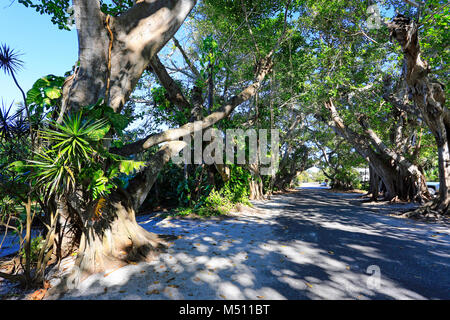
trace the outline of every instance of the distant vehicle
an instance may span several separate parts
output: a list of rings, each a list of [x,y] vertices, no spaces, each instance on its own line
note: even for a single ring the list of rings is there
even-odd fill
[[[428,182],[426,183],[428,188],[429,193],[433,196],[437,193],[439,192],[439,188],[440,184],[439,182]]]

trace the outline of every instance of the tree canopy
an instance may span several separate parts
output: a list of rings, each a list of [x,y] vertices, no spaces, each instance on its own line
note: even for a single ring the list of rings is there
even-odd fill
[[[17,0],[18,3],[50,17],[53,24],[63,32],[75,24],[78,36],[79,58],[65,75],[42,75],[31,88],[22,89],[15,77],[24,61],[19,60],[5,43],[0,49],[0,69],[15,82],[25,97],[17,114],[4,104],[0,112],[0,157],[1,223],[8,228],[26,232],[24,239],[23,273],[0,275],[26,283],[42,283],[46,266],[77,250],[77,278],[131,261],[144,260],[166,242],[161,237],[147,232],[138,226],[134,215],[167,205],[175,214],[219,215],[227,213],[240,203],[251,205],[250,200],[267,198],[273,193],[294,187],[307,168],[318,167],[335,189],[365,189],[372,199],[430,202],[419,211],[448,214],[450,202],[450,116],[448,108],[449,7],[446,1],[406,1],[244,0],[98,1],[76,0],[71,1]],[[202,155],[220,158],[227,153],[217,147],[229,140],[235,143],[231,151],[245,150],[245,163],[234,161],[208,163]],[[30,230],[33,221],[46,229],[43,244],[33,258]],[[440,181],[439,196],[433,197],[426,184],[427,180]],[[239,129],[248,135],[236,139],[230,132]],[[359,169],[368,169],[370,178],[364,180],[359,173]],[[186,155],[182,164],[173,159],[181,152]],[[260,155],[257,162],[250,162],[254,152]],[[257,133],[255,150],[252,143],[252,132]],[[202,159],[195,161],[198,150]]]

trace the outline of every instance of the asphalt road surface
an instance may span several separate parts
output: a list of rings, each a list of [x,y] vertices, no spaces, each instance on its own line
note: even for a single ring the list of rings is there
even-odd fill
[[[382,210],[368,209],[358,203],[359,195],[334,193],[318,188],[306,188],[294,193],[276,196],[270,201],[254,203],[259,213],[244,213],[222,220],[158,219],[144,216],[138,218],[143,227],[155,233],[179,235],[180,239],[174,241],[168,250],[153,262],[127,266],[103,275],[93,275],[65,295],[64,299],[320,299],[450,299],[450,233],[448,225],[433,223],[424,223],[387,216],[389,208]]]

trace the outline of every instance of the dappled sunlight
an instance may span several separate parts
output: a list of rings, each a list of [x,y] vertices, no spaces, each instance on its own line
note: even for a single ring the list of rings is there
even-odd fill
[[[67,294],[65,299],[237,299],[422,299],[439,297],[437,292],[423,291],[422,281],[438,281],[437,274],[449,269],[448,234],[438,233],[439,237],[428,237],[436,232],[431,224],[425,229],[417,224],[410,226],[406,221],[365,212],[361,208],[350,206],[344,197],[338,200],[328,199],[327,207],[321,207],[318,201],[311,207],[311,200],[299,193],[282,196],[283,205],[274,211],[273,201],[257,205],[265,211],[215,220],[169,219],[151,223],[152,218],[139,218],[142,226],[153,232],[178,236],[177,240],[169,242],[169,248],[152,262],[125,266],[106,275],[93,275],[81,284],[79,288]],[[371,288],[372,274],[368,271],[370,266],[376,266],[380,271],[379,283]],[[315,192],[310,198],[322,197]],[[301,209],[308,206],[315,211]],[[425,255],[430,263],[425,263]]]

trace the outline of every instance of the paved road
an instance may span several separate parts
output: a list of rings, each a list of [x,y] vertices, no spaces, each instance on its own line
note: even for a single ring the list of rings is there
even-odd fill
[[[333,193],[319,189],[303,189],[297,192],[274,197],[271,201],[254,203],[256,207],[262,209],[261,213],[247,213],[220,221],[199,221],[182,219],[163,220],[140,216],[142,226],[151,231],[158,233],[181,235],[180,239],[174,241],[168,252],[161,255],[159,259],[149,264],[130,265],[105,275],[93,275],[63,298],[68,299],[296,299],[450,299],[450,233],[448,225],[419,223],[411,220],[394,218],[382,213],[371,211],[358,204],[358,195]]]

